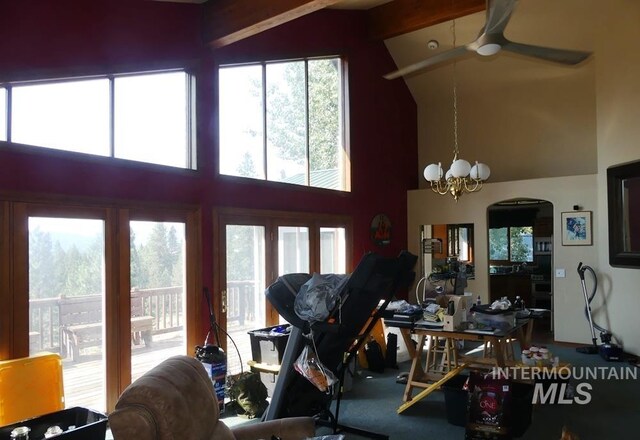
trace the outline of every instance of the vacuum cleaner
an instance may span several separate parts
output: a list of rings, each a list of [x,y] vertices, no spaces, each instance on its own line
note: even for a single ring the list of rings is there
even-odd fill
[[[597,277],[594,270],[590,266],[584,265],[580,262],[577,269],[580,278],[585,304],[585,314],[588,320],[592,337],[592,346],[577,347],[575,351],[585,354],[594,354],[599,353],[604,360],[611,361],[619,361],[623,360],[623,351],[621,347],[611,342],[612,338],[611,332],[595,323],[593,319],[590,304],[596,294],[597,288]],[[588,296],[585,278],[585,271],[589,271],[593,277],[594,285],[590,295]],[[600,330],[600,337],[602,344],[598,346],[595,330]]]

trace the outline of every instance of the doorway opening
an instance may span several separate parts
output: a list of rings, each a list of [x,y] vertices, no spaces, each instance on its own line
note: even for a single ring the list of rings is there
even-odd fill
[[[513,302],[518,295],[524,302],[525,307],[548,310],[549,312],[534,324],[535,341],[548,342],[553,341],[553,279],[552,275],[553,265],[553,204],[547,200],[521,198],[502,201],[489,206],[487,211],[488,221],[489,297],[490,302],[506,297]]]

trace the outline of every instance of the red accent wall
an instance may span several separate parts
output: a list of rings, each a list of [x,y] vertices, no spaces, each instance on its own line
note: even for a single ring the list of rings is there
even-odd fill
[[[47,1],[21,0],[3,3],[0,21],[0,81],[53,77],[65,74],[145,70],[150,68],[188,64],[195,69],[198,85],[198,171],[190,171],[27,148],[0,143],[0,190],[147,201],[196,204],[203,208],[203,281],[205,286],[212,286],[211,209],[217,206],[327,213],[349,215],[354,219],[354,262],[369,250],[395,256],[407,243],[407,190],[417,188],[417,125],[416,106],[403,80],[387,81],[381,75],[394,69],[395,65],[382,42],[368,40],[364,13],[357,11],[323,10],[213,52],[202,41],[202,10],[200,5],[132,0],[65,0]],[[221,63],[329,54],[345,56],[348,62],[350,139],[352,192],[343,193],[257,181],[240,181],[216,175],[217,121],[216,66]],[[369,225],[377,213],[387,213],[393,225],[391,245],[380,249],[369,240]]]

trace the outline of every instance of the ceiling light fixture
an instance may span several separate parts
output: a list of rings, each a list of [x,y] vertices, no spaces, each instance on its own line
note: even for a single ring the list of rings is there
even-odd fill
[[[482,188],[483,182],[489,178],[490,174],[490,168],[485,164],[476,162],[472,167],[469,162],[459,158],[458,136],[457,129],[457,94],[456,71],[456,63],[454,60],[453,67],[453,100],[454,122],[454,154],[452,163],[450,169],[443,175],[443,171],[441,163],[434,163],[427,166],[424,171],[424,176],[426,180],[430,182],[432,190],[441,195],[451,194],[454,198],[456,202],[463,193],[467,192],[469,193],[478,191]],[[454,19],[452,26],[454,50],[456,45],[455,21]]]

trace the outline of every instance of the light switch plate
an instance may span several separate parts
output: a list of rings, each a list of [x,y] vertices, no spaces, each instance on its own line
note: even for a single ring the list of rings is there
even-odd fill
[[[563,278],[566,276],[564,268],[560,268],[555,270],[555,277],[558,278]]]

